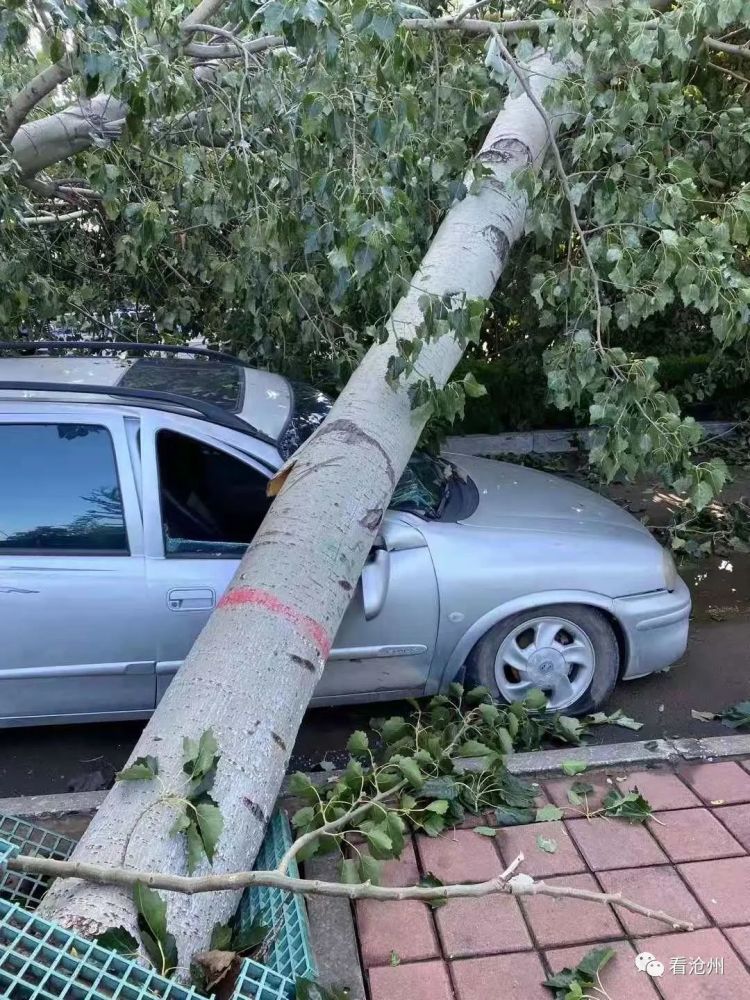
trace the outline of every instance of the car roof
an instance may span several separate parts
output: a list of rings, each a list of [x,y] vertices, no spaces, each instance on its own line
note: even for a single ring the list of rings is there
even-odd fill
[[[182,357],[173,354],[166,357],[130,357],[124,354],[111,357],[43,356],[35,355],[23,357],[0,357],[0,383],[9,382],[24,388],[0,389],[4,398],[58,399],[63,392],[67,401],[93,402],[107,400],[106,388],[101,394],[91,393],[92,388],[111,386],[115,391],[110,399],[121,401],[124,394],[137,405],[140,392],[151,406],[162,395],[164,404],[178,405],[180,399],[202,405],[210,420],[213,412],[220,423],[222,414],[234,415],[233,426],[247,426],[247,431],[256,431],[275,442],[280,438],[288,422],[293,404],[293,393],[289,382],[281,376],[237,363],[205,357]],[[80,395],[75,392],[75,386],[81,386]]]

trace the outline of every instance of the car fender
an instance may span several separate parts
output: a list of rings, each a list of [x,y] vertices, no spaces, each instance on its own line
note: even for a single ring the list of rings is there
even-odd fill
[[[516,613],[552,604],[578,604],[598,608],[608,612],[614,616],[616,604],[612,598],[594,592],[577,590],[551,590],[526,594],[512,599],[497,606],[476,620],[464,633],[449,655],[436,690],[440,690],[455,679],[475,645],[494,625]]]

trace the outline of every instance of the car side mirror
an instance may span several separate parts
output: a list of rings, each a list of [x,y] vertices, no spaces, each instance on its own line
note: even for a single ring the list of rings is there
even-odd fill
[[[364,614],[366,620],[370,620],[377,616],[383,608],[387,597],[390,574],[390,554],[386,549],[380,548],[375,550],[371,559],[366,563],[361,576]]]

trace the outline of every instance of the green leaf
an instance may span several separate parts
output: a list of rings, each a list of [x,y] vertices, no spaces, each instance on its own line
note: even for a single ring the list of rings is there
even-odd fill
[[[610,947],[594,949],[588,952],[584,958],[576,965],[576,970],[593,982],[597,975],[606,964],[614,958],[616,954],[615,950]]]
[[[216,923],[213,928],[210,940],[210,950],[214,950],[227,951],[231,950],[232,934],[232,927],[228,924]]]
[[[166,921],[167,905],[157,892],[148,888],[141,883],[136,883],[134,889],[134,901],[136,906],[138,927],[145,949],[156,969],[163,975],[167,975],[177,968],[178,956],[175,938],[168,930]]]
[[[316,809],[311,806],[305,806],[295,812],[291,819],[291,825],[296,829],[306,829],[314,821],[316,814]]]
[[[209,862],[212,863],[215,854],[216,846],[223,830],[224,823],[222,814],[216,803],[212,800],[200,802],[195,808],[197,824],[204,851]]]
[[[139,757],[130,765],[116,774],[116,781],[122,781],[153,780],[159,772],[158,760],[152,756],[145,756]]]
[[[403,757],[393,758],[404,777],[413,788],[420,789],[424,786],[424,778],[417,763],[413,758]]]
[[[205,855],[202,840],[196,822],[190,821],[189,825],[185,831],[187,854],[187,863],[188,873],[192,875],[202,862]]]
[[[581,761],[567,760],[562,763],[562,769],[565,774],[569,776],[574,776],[584,772],[587,768],[587,764]]]
[[[458,747],[457,752],[457,756],[463,758],[469,758],[486,756],[493,753],[490,747],[480,741],[474,740],[467,740]]]
[[[437,800],[428,804],[425,808],[428,811],[441,815],[445,815],[449,806],[449,802],[445,800]]]
[[[392,856],[393,850],[392,842],[385,826],[380,826],[372,825],[365,828],[365,824],[361,824],[361,830],[367,841],[371,849],[375,852],[374,856],[378,858],[378,853],[381,853],[388,857]]]
[[[548,701],[547,697],[541,689],[533,688],[527,694],[522,703],[529,711],[543,711],[547,708]]]
[[[420,879],[418,883],[418,887],[429,888],[435,888],[444,886],[444,882],[431,872],[426,872]],[[424,901],[432,909],[437,909],[447,904],[448,900],[444,898],[437,898]]]
[[[551,804],[548,804],[536,810],[536,822],[546,822],[557,821],[563,818],[564,813],[563,809]]]
[[[650,805],[640,793],[634,791],[623,795],[618,789],[613,789],[603,798],[602,805],[605,815],[612,818],[621,818],[633,823],[643,823],[653,814]]]
[[[359,858],[358,862],[361,882],[370,882],[374,885],[379,885],[381,880],[381,863],[369,854],[362,854]]]
[[[102,947],[128,957],[134,957],[138,954],[139,948],[138,942],[122,925],[115,928],[110,928],[95,937],[95,941]]]
[[[193,780],[207,776],[210,772],[214,771],[220,758],[218,751],[218,746],[212,730],[209,729],[203,732],[198,742],[187,737],[183,738],[183,771]]]
[[[473,828],[474,833],[478,834],[478,835],[490,838],[495,838],[498,832],[497,828],[490,827],[486,826],[478,826]]]
[[[536,840],[538,847],[544,852],[552,854],[556,852],[558,847],[557,841],[553,838],[549,838],[539,835]]]
[[[231,939],[231,950],[240,955],[246,954],[262,947],[270,934],[271,928],[257,919],[248,924],[235,930]]]
[[[470,371],[464,377],[462,384],[466,395],[470,398],[480,398],[487,395],[487,390],[485,386],[479,383]]]
[[[497,824],[502,827],[522,825],[534,823],[536,818],[535,810],[530,808],[526,808],[507,806],[498,806],[494,812]]]
[[[360,875],[358,863],[353,859],[346,858],[342,860],[340,870],[340,879],[345,884],[358,884],[360,881]]]
[[[353,755],[358,756],[367,755],[369,748],[369,741],[367,735],[364,731],[359,730],[352,733],[347,743],[347,750]]]

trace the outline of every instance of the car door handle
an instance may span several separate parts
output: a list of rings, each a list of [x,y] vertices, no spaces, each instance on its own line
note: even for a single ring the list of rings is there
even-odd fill
[[[183,611],[206,610],[213,608],[215,604],[215,590],[208,588],[198,588],[194,589],[176,589],[168,591],[167,602],[170,611]]]

